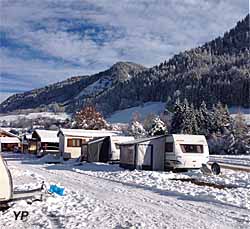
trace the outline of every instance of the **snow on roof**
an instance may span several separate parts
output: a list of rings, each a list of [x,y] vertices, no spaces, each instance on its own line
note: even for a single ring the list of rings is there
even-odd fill
[[[75,129],[60,129],[58,133],[58,136],[61,132],[61,134],[69,136],[73,136],[88,137],[100,137],[107,136],[120,135],[123,133],[120,131],[116,131],[98,130],[93,130]]]
[[[42,142],[59,143],[59,139],[57,135],[58,131],[48,130],[42,130],[38,129],[33,132],[36,132],[39,137],[40,137],[41,141]]]
[[[161,135],[157,136],[154,136],[145,138],[141,138],[126,142],[118,144],[121,145],[126,145],[137,144],[143,142],[149,141],[160,138],[165,137],[167,136],[165,135]]]
[[[0,132],[4,133],[10,137],[18,137],[18,136],[8,131],[12,130],[8,128],[0,128]]]
[[[20,142],[19,138],[15,137],[0,137],[0,143],[20,143]]]
[[[178,141],[178,140],[180,141],[191,142],[195,143],[203,141],[203,142],[205,141],[206,142],[205,136],[203,135],[197,135],[181,134],[174,134],[172,135],[174,140]]]
[[[126,141],[124,140],[129,141],[133,141],[135,138],[132,136],[125,136],[123,135],[119,136],[113,135],[115,136],[111,136],[111,139],[114,141]]]

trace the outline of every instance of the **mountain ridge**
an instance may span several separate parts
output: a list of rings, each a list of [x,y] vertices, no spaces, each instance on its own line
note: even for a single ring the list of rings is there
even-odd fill
[[[74,76],[60,82],[55,83],[41,88],[35,89],[22,93],[15,94],[11,96],[4,101],[0,105],[0,112],[3,113],[20,109],[29,109],[36,108],[42,106],[47,106],[54,103],[57,103],[63,106],[68,105],[69,101],[73,99],[74,100],[79,93],[92,84],[103,79],[108,78],[114,84],[120,81],[124,81],[128,78],[128,74],[132,76],[139,71],[147,69],[144,66],[130,62],[117,62],[112,66],[108,69],[92,75]],[[80,100],[81,96],[80,97],[75,100]],[[76,103],[80,101],[74,101]]]

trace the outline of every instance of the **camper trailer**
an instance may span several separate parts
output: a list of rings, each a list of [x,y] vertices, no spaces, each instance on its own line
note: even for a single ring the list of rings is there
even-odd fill
[[[128,136],[107,136],[105,137],[95,138],[87,143],[82,145],[81,158],[81,160],[85,160],[89,162],[102,162],[115,161],[119,161],[120,159],[120,151],[119,144],[129,141],[134,140],[134,137]]]
[[[75,158],[79,158],[81,155],[83,149],[82,145],[95,138],[100,137],[110,136],[117,135],[121,135],[121,132],[119,131],[96,130],[73,129],[65,129],[61,128],[57,135],[59,138],[59,148],[61,156],[65,159]]]
[[[12,177],[7,165],[6,161],[3,159],[1,155],[0,156],[0,211],[1,209],[1,208],[5,208],[7,203],[10,201],[22,199],[31,199],[35,198],[38,194],[41,198],[42,192],[44,189],[44,183],[42,183],[41,187],[36,189],[19,191],[14,191]]]
[[[172,135],[165,135],[152,137],[148,138],[138,139],[128,142],[120,144],[120,166],[124,168],[133,169],[160,170],[160,171],[197,169],[201,169],[202,165],[207,163],[209,159],[209,153],[208,146],[204,135],[194,135],[174,134]]]
[[[209,159],[209,152],[207,142],[205,136],[201,135],[192,135],[176,134],[166,136],[165,150],[164,157],[164,170],[178,170],[197,169],[201,169],[202,165],[207,163]]]
[[[165,135],[160,135],[162,136],[157,136],[146,138],[138,139],[124,143],[120,144],[120,167],[128,169],[151,170],[156,170],[163,171],[164,169],[164,157],[166,137]]]

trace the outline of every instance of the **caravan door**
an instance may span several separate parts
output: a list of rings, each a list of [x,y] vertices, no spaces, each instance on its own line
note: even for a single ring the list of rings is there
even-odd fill
[[[148,170],[152,170],[153,168],[153,146],[149,144],[138,144],[137,153],[137,163],[136,163],[138,168],[141,169]]]

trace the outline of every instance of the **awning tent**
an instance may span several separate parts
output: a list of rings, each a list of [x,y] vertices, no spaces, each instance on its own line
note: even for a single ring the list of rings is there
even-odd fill
[[[139,139],[132,141],[120,144],[120,166],[124,168],[130,169],[153,170],[159,170],[163,171],[164,169],[164,157],[166,136],[161,134],[161,136],[157,136],[148,138]]]
[[[87,153],[87,161],[90,162],[106,162],[109,160],[110,144],[110,137],[102,137],[104,138],[99,138],[88,142]]]
[[[82,146],[82,153],[81,151],[82,156],[82,160],[86,160],[89,162],[99,162],[118,161],[120,158],[120,149],[118,144],[126,141],[133,140],[134,140],[134,138],[130,136],[107,136],[105,137],[95,138]]]

